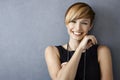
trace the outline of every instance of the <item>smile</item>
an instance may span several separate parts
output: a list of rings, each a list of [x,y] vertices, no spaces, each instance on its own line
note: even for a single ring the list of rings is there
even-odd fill
[[[74,32],[72,33],[78,36],[79,36],[83,33],[78,32]]]

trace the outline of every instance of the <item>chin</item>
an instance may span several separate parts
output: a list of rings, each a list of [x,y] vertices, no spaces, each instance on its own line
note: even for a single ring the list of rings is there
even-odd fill
[[[74,37],[73,35],[72,39],[80,41],[84,38],[82,36],[80,37]]]
[[[72,38],[75,40],[81,41],[83,39],[81,38]]]

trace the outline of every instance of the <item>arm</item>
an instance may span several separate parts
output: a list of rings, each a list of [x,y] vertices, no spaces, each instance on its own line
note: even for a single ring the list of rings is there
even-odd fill
[[[90,44],[91,43],[92,44],[96,44],[97,42],[95,37],[91,35],[86,35],[82,40],[79,45],[75,52],[69,61],[68,63],[63,66],[61,66],[59,53],[56,47],[51,46],[46,48],[45,53],[45,57],[48,68],[49,73],[51,78],[53,79],[51,80],[74,80],[77,70],[78,65],[81,57],[82,52],[87,48],[89,44],[88,41],[91,40]]]
[[[47,47],[45,51],[45,57],[48,68],[49,73],[51,78],[53,79],[51,80],[74,80],[76,73],[78,64],[81,56],[82,50],[81,49],[77,50],[76,51],[72,57],[68,63],[67,61],[67,64],[63,67],[61,67],[60,59],[59,58],[58,51],[56,47],[50,46],[51,47]]]
[[[112,64],[111,53],[108,47],[104,46],[99,46],[98,49],[98,60],[100,64],[101,74],[101,80],[113,80],[113,75],[112,68]]]

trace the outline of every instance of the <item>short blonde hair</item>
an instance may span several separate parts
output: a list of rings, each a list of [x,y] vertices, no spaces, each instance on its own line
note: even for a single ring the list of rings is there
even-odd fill
[[[76,3],[75,3],[68,8],[65,15],[65,22],[67,25],[70,21],[82,18],[90,18],[92,24],[95,16],[95,13],[91,7],[87,4],[82,2],[78,2]]]

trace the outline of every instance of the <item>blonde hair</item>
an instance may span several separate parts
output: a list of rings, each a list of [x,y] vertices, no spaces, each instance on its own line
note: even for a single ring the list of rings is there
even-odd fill
[[[74,4],[69,7],[66,12],[65,17],[65,22],[67,25],[70,21],[82,18],[90,18],[92,24],[95,16],[95,14],[93,10],[88,4],[82,2],[78,2]]]

